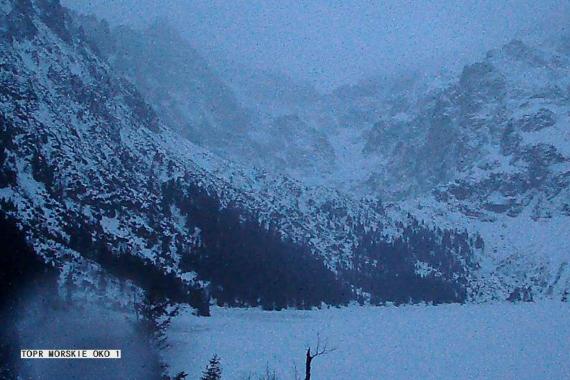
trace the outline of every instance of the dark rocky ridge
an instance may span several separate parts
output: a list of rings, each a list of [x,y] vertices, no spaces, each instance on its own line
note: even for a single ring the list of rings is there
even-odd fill
[[[9,27],[0,31],[2,61],[0,107],[2,159],[1,166],[3,209],[22,223],[35,250],[50,264],[71,275],[85,292],[97,292],[97,276],[126,279],[143,288],[156,288],[160,282],[168,284],[162,292],[177,301],[188,302],[204,311],[207,292],[221,303],[245,305],[261,304],[267,308],[318,306],[322,302],[341,305],[368,291],[374,302],[395,301],[463,302],[470,294],[470,271],[475,269],[475,238],[458,231],[446,231],[421,225],[410,215],[395,219],[375,200],[357,201],[329,188],[310,188],[288,178],[269,174],[225,161],[178,137],[168,129],[135,88],[92,49],[81,27],[72,22],[70,14],[55,1],[42,0],[4,1],[0,20]],[[395,266],[356,266],[354,254],[372,236],[375,243],[397,253]],[[384,283],[401,271],[418,285],[412,297],[406,287],[386,294],[382,286],[360,285],[359,276],[373,279],[377,271],[389,272]],[[418,292],[424,283],[441,284],[447,290]],[[358,257],[368,257],[372,264],[380,253],[362,248]],[[449,234],[458,245],[443,244]],[[423,245],[427,240],[435,248],[428,252]],[[243,279],[242,272],[257,276]],[[262,286],[272,290],[256,293]],[[418,272],[417,265],[430,269]]]

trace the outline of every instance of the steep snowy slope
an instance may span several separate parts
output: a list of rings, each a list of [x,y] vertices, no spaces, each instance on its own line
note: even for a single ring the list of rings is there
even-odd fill
[[[361,194],[374,194],[386,200],[403,202],[402,207],[432,225],[453,228],[466,228],[473,233],[481,233],[489,260],[480,273],[493,288],[485,291],[517,298],[521,287],[528,293],[561,296],[568,290],[569,233],[570,161],[570,60],[568,38],[562,37],[533,46],[517,40],[490,52],[482,61],[468,66],[455,76],[449,73],[433,77],[411,75],[396,79],[373,78],[351,86],[344,86],[298,113],[302,121],[312,123],[316,129],[326,131],[326,137],[334,151],[334,168],[321,171],[320,183]],[[309,175],[303,180],[314,181]]]
[[[516,298],[523,287],[527,293],[561,296],[570,288],[568,266],[570,255],[570,168],[570,57],[559,40],[535,48],[518,41],[513,41],[500,49],[489,52],[483,61],[465,68],[458,82],[444,91],[423,113],[423,121],[430,123],[422,131],[426,136],[417,140],[417,145],[410,148],[411,165],[405,165],[406,157],[395,163],[395,169],[409,173],[410,183],[418,189],[436,187],[432,195],[421,196],[419,201],[408,202],[412,209],[422,208],[416,213],[440,226],[464,226],[481,234],[486,244],[486,249],[494,261],[487,269],[487,276],[496,276],[497,287]],[[437,166],[433,159],[440,163],[438,171],[429,170]]]
[[[75,20],[85,31],[90,44],[112,65],[113,69],[130,80],[170,128],[192,141],[215,150],[230,150],[236,155],[253,156],[239,148],[249,141],[245,140],[248,130],[252,128],[251,115],[240,105],[229,87],[221,81],[205,60],[172,28],[163,21],[157,21],[146,29],[141,31],[122,26],[111,29],[105,21],[99,21],[93,17],[74,15]]]
[[[0,40],[2,92],[0,96],[2,211],[19,218],[37,252],[86,287],[98,288],[97,273],[109,273],[132,280],[141,287],[158,287],[173,299],[204,307],[204,287],[220,301],[231,304],[259,304],[267,307],[312,306],[321,302],[344,303],[356,297],[372,296],[372,301],[462,301],[472,295],[472,272],[476,267],[478,238],[459,231],[430,228],[405,213],[393,219],[376,199],[358,201],[326,187],[307,187],[292,179],[246,168],[214,156],[169,130],[130,82],[122,78],[91,47],[82,29],[56,0],[16,1],[2,0]],[[255,294],[262,286],[272,289],[273,293]],[[398,287],[404,278],[410,280],[408,286]]]
[[[466,228],[472,233],[480,233],[485,243],[486,258],[478,275],[484,277],[480,282],[489,288],[480,291],[491,297],[498,292],[504,298],[531,298],[530,294],[560,297],[568,291],[569,233],[570,161],[570,62],[568,38],[563,37],[532,46],[517,40],[490,52],[482,61],[468,66],[455,76],[450,73],[429,77],[413,74],[396,79],[372,78],[354,85],[341,87],[330,94],[310,101],[304,109],[293,109],[298,124],[307,130],[323,131],[328,145],[332,146],[333,166],[322,166],[317,178],[303,170],[292,174],[306,182],[321,183],[360,194],[374,194],[388,200],[403,202],[402,207],[431,225],[452,228]],[[270,109],[280,109],[274,105]]]
[[[335,154],[325,132],[318,128],[324,124],[312,119],[321,115],[306,112],[319,104],[321,97],[311,86],[298,82],[278,73],[242,68],[234,68],[223,62],[208,62],[181,36],[171,27],[162,20],[143,30],[136,30],[123,26],[110,28],[107,23],[90,16],[74,15],[77,24],[86,31],[86,37],[113,68],[131,81],[170,129],[176,131],[191,141],[221,156],[250,166],[254,165],[272,172],[277,171],[306,181],[310,176],[313,184],[320,183],[317,179],[327,173],[331,174],[334,167]]]

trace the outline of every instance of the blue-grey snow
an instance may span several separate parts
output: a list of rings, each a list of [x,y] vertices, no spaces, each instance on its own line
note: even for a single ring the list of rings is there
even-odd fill
[[[433,378],[568,378],[570,269],[570,41],[568,30],[570,5],[556,0],[460,4],[450,1],[427,2],[422,5],[305,3],[269,1],[254,6],[240,2],[67,1],[51,0],[0,0],[0,341],[0,378],[16,379],[41,374],[50,380],[76,376],[97,379],[111,376],[181,380],[186,377],[210,380],[231,379],[311,378],[318,379]],[[124,349],[125,360],[104,364],[21,362],[14,354],[19,348],[46,344],[59,347]]]

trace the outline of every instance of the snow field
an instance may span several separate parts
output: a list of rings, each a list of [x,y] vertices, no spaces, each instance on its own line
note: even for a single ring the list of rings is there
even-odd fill
[[[188,379],[198,379],[209,358],[216,352],[221,358],[224,380],[255,378],[268,367],[276,372],[280,380],[294,379],[294,366],[303,375],[305,350],[308,345],[316,344],[317,334],[336,350],[313,361],[313,379],[371,380],[376,379],[570,379],[570,303],[543,301],[539,303],[517,304],[502,303],[475,305],[414,306],[396,307],[355,307],[309,311],[294,310],[269,312],[256,309],[232,309],[214,308],[210,318],[198,318],[185,311],[174,319],[169,331],[171,347],[166,350],[165,355],[173,373],[183,370],[189,373]]]

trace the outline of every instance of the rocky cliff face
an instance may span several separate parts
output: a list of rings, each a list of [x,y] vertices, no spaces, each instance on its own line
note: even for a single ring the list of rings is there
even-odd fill
[[[467,66],[455,76],[449,74],[432,77],[412,75],[395,80],[373,79],[339,89],[308,104],[304,111],[297,110],[298,118],[324,133],[334,155],[333,168],[323,168],[318,182],[360,194],[374,194],[395,203],[435,226],[460,227],[483,236],[489,261],[481,273],[488,271],[482,283],[493,284],[488,294],[500,293],[505,299],[522,287],[537,296],[544,295],[560,297],[569,288],[567,266],[570,248],[564,236],[570,232],[568,225],[570,121],[569,95],[570,61],[567,38],[561,38],[533,45],[516,40],[488,53],[481,61]],[[316,179],[299,171],[295,175],[309,182]]]
[[[123,290],[122,279],[142,288],[157,288],[172,299],[203,308],[208,294],[227,304],[260,304],[271,309],[287,306],[309,307],[325,302],[338,304],[371,297],[375,302],[394,301],[463,301],[472,295],[472,277],[481,253],[476,235],[430,227],[406,213],[386,209],[377,199],[355,200],[327,187],[308,187],[293,179],[243,167],[221,158],[183,138],[162,119],[121,70],[109,65],[108,58],[96,50],[84,30],[56,0],[1,1],[0,36],[1,69],[0,117],[2,153],[0,179],[2,212],[18,219],[35,251],[86,292],[114,294]],[[404,274],[418,285],[429,284],[425,291],[410,293],[406,287],[386,294],[378,281],[391,286]],[[392,253],[391,260],[381,261],[379,247]],[[271,281],[271,292],[255,293]],[[128,302],[125,297],[115,296],[117,302]]]
[[[467,66],[458,77],[448,76],[429,80],[414,75],[398,80],[376,79],[341,88],[325,97],[298,84],[259,103],[255,97],[283,85],[283,78],[261,81],[261,73],[242,92],[235,90],[240,81],[225,83],[191,47],[170,29],[155,26],[141,33],[126,29],[115,30],[92,18],[75,15],[53,1],[2,1],[0,34],[2,61],[0,188],[3,212],[19,220],[37,253],[86,288],[99,293],[99,276],[111,276],[105,287],[119,290],[122,277],[143,288],[165,283],[162,290],[178,300],[202,307],[208,295],[226,304],[261,305],[268,308],[317,306],[321,301],[338,304],[355,299],[376,302],[456,301],[564,296],[570,286],[568,234],[569,201],[569,50],[564,39],[535,49],[517,40],[487,55],[482,62]],[[244,165],[243,161],[274,169],[271,173]],[[346,196],[345,189],[367,197]],[[220,157],[210,151],[238,160],[241,164]],[[376,194],[392,203],[377,201]]]
[[[308,86],[293,85],[279,75],[261,71],[233,70],[231,76],[225,64],[216,62],[215,67],[200,55],[176,30],[163,21],[157,22],[143,30],[135,30],[125,26],[111,28],[107,23],[90,16],[74,15],[74,22],[83,29],[90,44],[113,69],[130,80],[169,128],[195,143],[223,157],[251,166],[304,178],[311,174],[316,177],[322,169],[330,171],[334,158],[334,153],[324,132],[299,116],[298,112],[305,109],[308,104],[318,99],[318,94]],[[225,68],[220,74],[220,66]]]
[[[507,294],[513,289],[508,283],[531,289],[534,293],[563,294],[568,287],[567,265],[570,249],[564,236],[569,233],[568,212],[570,161],[569,109],[570,58],[560,42],[551,42],[535,49],[519,41],[513,41],[500,49],[489,52],[483,61],[466,67],[456,83],[446,89],[418,115],[417,120],[428,124],[423,128],[417,129],[417,122],[406,127],[426,134],[406,153],[407,157],[395,162],[394,168],[408,173],[410,186],[416,189],[415,194],[422,194],[412,207],[423,205],[419,213],[441,225],[462,225],[481,233],[491,254],[497,262],[493,265]]]
[[[570,138],[569,101],[570,61],[567,38],[562,37],[539,44],[529,44],[516,40],[488,53],[481,61],[467,66],[456,76],[449,74],[432,77],[412,75],[395,80],[377,78],[342,88],[309,104],[305,111],[296,111],[302,121],[325,133],[335,157],[332,168],[322,169],[318,182],[360,194],[373,194],[395,203],[434,226],[467,228],[471,233],[482,233],[488,259],[484,283],[492,285],[489,294],[501,293],[500,298],[508,298],[521,287],[538,296],[561,296],[569,289],[567,266],[570,248],[564,236],[570,233],[568,219]],[[305,182],[315,179],[305,174]]]

